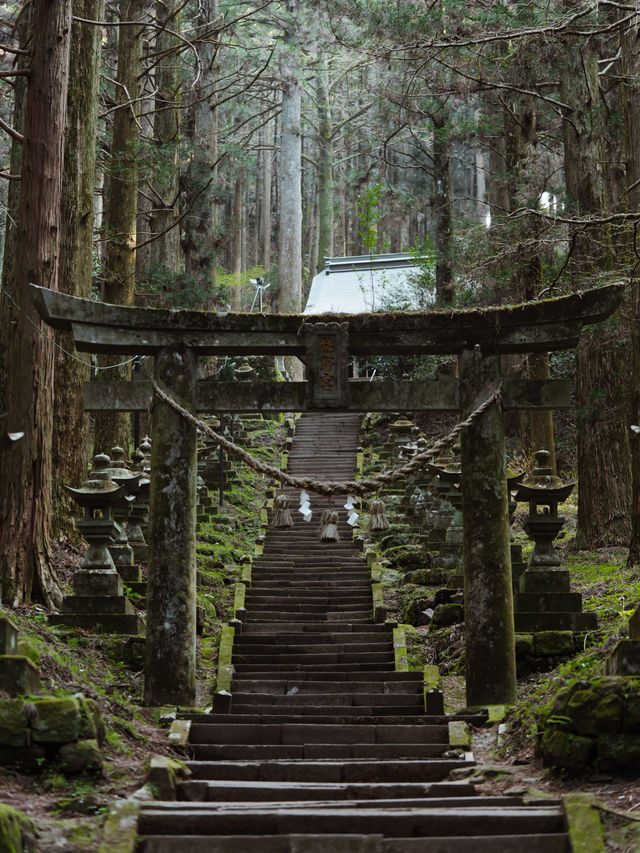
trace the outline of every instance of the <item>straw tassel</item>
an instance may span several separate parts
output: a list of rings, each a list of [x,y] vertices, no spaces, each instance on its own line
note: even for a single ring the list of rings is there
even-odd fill
[[[293,527],[293,521],[289,507],[289,499],[287,495],[283,493],[279,493],[274,500],[274,512],[271,526],[274,528],[288,528]]]
[[[387,530],[390,526],[385,514],[384,503],[379,499],[375,499],[370,502],[369,509],[369,530],[374,531]]]
[[[321,524],[319,530],[319,539],[322,541],[338,541],[340,539],[337,526],[338,522],[338,513],[334,510],[328,509],[323,511],[321,519]]]

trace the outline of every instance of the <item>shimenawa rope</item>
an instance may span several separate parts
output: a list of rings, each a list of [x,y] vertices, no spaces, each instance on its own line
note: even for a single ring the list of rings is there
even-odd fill
[[[415,456],[403,466],[387,470],[374,477],[347,481],[320,481],[307,477],[296,477],[271,464],[258,459],[219,433],[195,416],[159,387],[155,380],[152,381],[156,395],[180,414],[193,425],[229,452],[237,456],[254,470],[297,489],[309,491],[328,496],[351,494],[365,495],[380,490],[390,483],[407,477],[434,459],[446,448],[454,444],[462,431],[466,428],[494,402],[499,401],[502,391],[502,385],[495,391],[466,418],[456,424],[446,436],[436,441],[432,447]]]

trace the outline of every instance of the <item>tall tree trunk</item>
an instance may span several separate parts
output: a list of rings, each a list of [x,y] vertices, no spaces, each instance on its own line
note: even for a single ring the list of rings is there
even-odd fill
[[[432,116],[433,130],[433,207],[435,224],[436,272],[436,300],[439,305],[452,305],[455,296],[453,272],[453,213],[449,121],[449,110],[443,105],[440,111]]]
[[[640,210],[640,83],[640,13],[630,22],[626,22],[621,37],[621,54],[623,83],[622,88],[625,128],[625,165],[628,206],[631,211]],[[632,390],[632,423],[637,426],[640,422],[640,264],[635,264],[632,274],[632,335],[633,357]],[[631,441],[632,461],[632,490],[631,511],[632,531],[628,561],[631,566],[640,563],[640,435],[635,433]]]
[[[138,119],[139,105],[137,100],[141,70],[141,26],[121,26],[119,32],[116,101],[120,106],[114,113],[111,151],[111,175],[105,220],[108,242],[104,267],[102,297],[105,302],[123,305],[132,305],[134,301],[136,260],[138,173],[138,163],[140,136]],[[96,416],[94,450],[109,454],[113,446],[120,445],[128,451],[131,433],[129,414],[119,412],[101,412]],[[120,0],[120,17],[122,21],[140,21],[144,11],[144,0]],[[129,379],[131,374],[130,364],[99,372],[99,379]],[[118,357],[101,356],[100,365],[106,367],[119,363],[123,360]]]
[[[333,214],[334,207],[333,190],[332,133],[329,97],[329,75],[326,57],[323,57],[318,74],[317,85],[318,125],[318,169],[317,173],[318,187],[318,210],[317,214],[318,242],[316,257],[316,265],[311,267],[312,274],[324,268],[324,258],[333,256],[333,231],[334,227]]]
[[[156,85],[158,92],[156,96],[154,122],[154,133],[157,155],[153,178],[153,209],[151,217],[151,231],[156,238],[151,245],[151,265],[159,273],[170,277],[180,270],[180,233],[176,221],[180,171],[179,165],[180,117],[179,101],[180,83],[180,70],[177,55],[169,52],[179,44],[175,36],[164,30],[157,35],[156,48],[158,53],[167,52],[156,68]],[[156,17],[162,23],[167,22],[167,27],[174,31],[179,31],[178,3],[174,0],[159,0],[156,4]]]
[[[98,89],[100,65],[101,32],[99,28],[76,22],[72,27],[71,50],[73,61],[70,65],[62,192],[61,220],[65,225],[61,232],[59,289],[74,296],[91,298],[93,258],[94,204]],[[85,478],[89,445],[88,420],[83,407],[83,385],[89,378],[89,367],[56,350],[53,448],[52,463],[56,473],[54,481],[54,534],[67,532],[75,511],[64,484],[79,485]],[[104,12],[104,0],[73,0],[74,16],[92,20],[101,20]],[[58,341],[69,353],[74,351],[71,332],[58,332]]]
[[[263,129],[262,138],[263,142],[260,203],[261,207],[260,221],[261,227],[262,265],[266,274],[268,274],[271,266],[271,232],[272,228],[271,205],[272,175],[272,156],[273,134],[272,123],[268,122]]]
[[[72,10],[70,0],[34,0],[32,18],[32,54],[24,117],[24,132],[19,209],[10,293],[19,307],[3,313],[6,338],[6,401],[10,428],[22,430],[25,434],[17,448],[3,459],[0,483],[0,575],[4,599],[14,604],[34,598],[53,606],[59,598],[59,585],[50,561],[50,529],[52,517],[53,474],[51,438],[54,427],[54,353],[44,338],[42,324],[31,302],[29,282],[56,290],[58,285],[60,209]]]
[[[631,479],[631,464],[625,401],[627,386],[626,353],[617,343],[619,332],[612,334],[610,329],[604,328],[582,334],[577,356],[578,450],[578,511],[576,541],[580,548],[593,548],[608,544],[627,544],[630,533],[629,515]],[[570,108],[563,117],[564,158],[566,187],[570,205],[578,215],[600,214],[607,210],[607,204],[603,137],[604,119],[598,83],[597,56],[591,43],[578,36],[566,36],[560,79],[560,98]],[[570,268],[576,286],[583,287],[595,273],[612,265],[610,236],[606,227],[576,229],[572,235],[573,249]]]
[[[233,243],[233,255],[234,289],[232,306],[234,311],[242,311],[242,283],[243,261],[243,239],[244,221],[243,198],[243,178],[237,176],[234,191],[233,216],[233,227],[232,231]]]
[[[216,230],[219,201],[217,197],[218,113],[215,92],[218,70],[216,37],[214,32],[210,39],[199,45],[198,51],[202,65],[202,73],[198,84],[193,93],[194,101],[194,115],[193,148],[190,167],[185,180],[185,203],[189,212],[183,223],[182,242],[186,272],[193,278],[196,285],[206,293],[215,293],[216,281],[216,254],[220,243]],[[199,13],[195,20],[199,30],[211,29],[218,19],[218,0],[202,0],[198,4]],[[215,298],[212,298],[210,307],[214,307]]]

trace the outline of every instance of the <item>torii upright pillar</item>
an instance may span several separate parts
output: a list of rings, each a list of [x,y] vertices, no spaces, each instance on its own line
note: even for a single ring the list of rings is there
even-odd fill
[[[150,521],[144,699],[146,705],[181,704],[190,705],[195,703],[196,621],[196,501],[197,455],[196,428],[179,413],[160,399],[156,399],[152,411],[152,458],[150,492]],[[164,348],[155,356],[155,377],[158,384],[193,414],[196,410],[197,359],[193,350],[186,348],[179,351]]]
[[[495,401],[463,431],[461,441],[463,515],[466,683],[466,700],[468,706],[495,704],[513,704],[516,697],[516,671],[513,608],[503,415],[499,402]],[[500,387],[500,356],[496,353],[484,353],[477,347],[461,351],[459,358],[460,397],[462,417],[466,417]]]

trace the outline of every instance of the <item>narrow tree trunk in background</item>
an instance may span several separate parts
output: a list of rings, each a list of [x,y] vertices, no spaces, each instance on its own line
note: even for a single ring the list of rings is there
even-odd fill
[[[180,239],[179,226],[172,224],[176,221],[180,171],[179,165],[180,117],[179,101],[180,85],[180,68],[175,54],[169,54],[160,60],[156,69],[156,86],[158,91],[155,102],[154,131],[157,158],[153,176],[153,211],[151,217],[151,232],[157,236],[151,246],[151,265],[162,275],[170,279],[180,270]],[[166,21],[169,29],[179,31],[178,5],[176,0],[159,0],[156,4],[156,17],[162,23]],[[155,48],[158,53],[169,51],[180,42],[164,29],[158,35]]]
[[[549,465],[556,473],[555,441],[554,437],[553,416],[552,410],[530,410],[530,456],[540,449],[548,450],[551,455]],[[530,379],[550,379],[549,357],[547,353],[531,353],[527,355],[528,373]]]
[[[232,306],[234,311],[242,311],[242,279],[243,265],[242,261],[243,255],[243,229],[244,225],[243,218],[243,183],[242,178],[238,177],[235,182],[233,212],[233,259],[234,281],[234,289]]]
[[[76,22],[72,27],[71,54],[74,60],[70,65],[62,191],[61,220],[65,225],[61,232],[59,289],[74,296],[91,298],[93,259],[94,203],[98,92],[101,38],[101,29]],[[52,464],[55,472],[54,485],[54,535],[67,532],[76,510],[63,486],[67,484],[77,486],[85,480],[89,444],[88,419],[83,406],[83,385],[89,378],[89,368],[56,349],[53,449]],[[101,21],[104,11],[104,0],[73,0],[74,16]],[[70,332],[57,332],[58,343],[69,352],[75,352]]]
[[[105,227],[108,237],[103,276],[103,301],[114,304],[132,305],[134,301],[136,260],[138,171],[139,126],[137,120],[139,102],[128,103],[138,96],[141,67],[141,27],[125,26],[119,28],[117,83],[115,93],[116,103],[123,105],[114,112],[111,152],[111,171],[109,192],[105,217]],[[128,452],[131,435],[129,413],[115,412],[102,412],[96,415],[94,451],[110,454],[112,446],[120,445]],[[136,21],[141,19],[144,9],[144,0],[120,0],[120,17],[121,21]],[[119,368],[99,371],[98,378],[108,380],[129,379],[131,374],[130,364]],[[100,366],[106,366],[122,362],[121,357],[100,356]]]
[[[434,185],[433,208],[435,223],[436,270],[436,300],[439,305],[451,305],[454,299],[453,258],[453,215],[449,124],[449,110],[443,106],[439,112],[432,116],[433,128],[433,163]]]
[[[621,37],[621,55],[623,82],[622,93],[625,127],[625,154],[627,197],[630,210],[637,211],[640,207],[640,83],[640,14],[631,23],[626,21]],[[640,269],[637,263],[633,271],[631,304],[633,361],[632,386],[632,405],[631,418],[634,425],[640,424]],[[640,435],[633,433],[631,440],[632,466],[632,487],[631,510],[632,532],[628,562],[630,566],[640,563]]]
[[[29,289],[30,282],[56,290],[58,285],[60,208],[71,30],[71,0],[35,0],[32,13],[32,55],[24,118],[24,134],[19,209],[10,293],[22,312],[12,308],[2,316],[10,331],[5,349],[6,406],[9,417],[9,429],[24,431],[24,438],[13,451],[3,457],[0,484],[0,576],[4,600],[16,605],[34,598],[52,606],[59,600],[60,588],[50,561],[50,535],[53,487],[52,450],[54,379],[54,352],[41,333],[44,327],[33,306]]]
[[[192,277],[197,287],[212,295],[210,307],[216,307],[216,258],[219,242],[216,232],[218,200],[217,194],[218,124],[218,111],[214,92],[218,74],[216,35],[214,31],[212,38],[197,46],[202,66],[202,73],[199,83],[193,93],[194,111],[193,149],[189,171],[185,179],[185,203],[189,212],[183,223],[182,242],[186,273]],[[205,31],[218,21],[218,0],[202,0],[198,4],[199,13],[195,20],[198,31]]]
[[[627,544],[630,533],[631,463],[627,421],[628,351],[618,343],[625,333],[608,325],[582,333],[577,355],[576,393],[578,408],[578,509],[576,541],[579,548],[593,548],[614,544]],[[603,139],[605,119],[599,90],[597,56],[592,44],[578,36],[567,35],[560,76],[560,100],[571,107],[563,117],[565,181],[569,203],[577,215],[601,214],[607,210],[607,203]],[[573,251],[569,267],[577,289],[587,287],[600,271],[611,267],[612,260],[610,235],[606,225],[593,229],[575,230],[572,236]]]
[[[318,203],[317,217],[318,239],[318,246],[316,256],[316,265],[311,267],[311,274],[324,269],[324,258],[333,256],[333,237],[334,223],[333,212],[334,208],[332,148],[333,144],[329,98],[329,75],[326,57],[322,58],[317,80],[318,130],[318,191],[317,195]]]
[[[263,129],[262,173],[262,186],[260,199],[261,209],[261,235],[262,255],[261,262],[267,275],[271,266],[271,234],[272,228],[271,205],[272,173],[272,159],[273,131],[271,122],[268,122]]]

